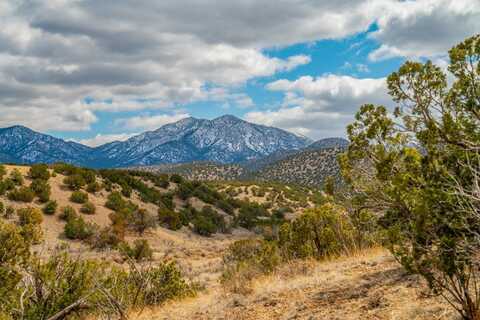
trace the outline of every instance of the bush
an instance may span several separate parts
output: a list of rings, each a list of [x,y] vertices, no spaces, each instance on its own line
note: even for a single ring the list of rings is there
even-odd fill
[[[15,185],[19,186],[23,185],[24,181],[24,180],[23,176],[19,170],[15,168],[15,169],[12,170],[10,174],[10,179]]]
[[[69,239],[76,240],[85,240],[91,237],[95,234],[96,229],[97,229],[95,225],[90,223],[85,222],[81,216],[76,215],[68,219],[66,224],[64,228],[64,232],[65,236]]]
[[[90,202],[86,202],[81,206],[80,211],[82,213],[90,215],[95,214],[96,210],[96,208],[94,204]]]
[[[80,190],[86,183],[86,182],[83,176],[79,174],[73,174],[75,175],[68,176],[64,178],[63,182],[70,190],[75,191]]]
[[[111,193],[110,193],[105,204],[106,207],[114,211],[118,211],[123,208],[126,207],[127,204],[120,193],[116,191],[115,191]]]
[[[31,241],[31,243],[35,244],[39,243],[43,235],[43,233],[40,224],[42,223],[43,219],[41,211],[35,208],[28,207],[22,208],[17,210],[18,222],[21,227],[21,233],[26,241]]]
[[[47,164],[33,164],[30,168],[28,176],[33,180],[37,179],[44,180],[48,180],[50,177],[50,175]]]
[[[70,201],[75,203],[82,204],[86,203],[88,200],[88,194],[84,192],[80,191],[73,191],[70,197]]]
[[[98,249],[115,248],[123,241],[123,237],[119,237],[117,230],[113,227],[106,227],[102,229],[96,233],[89,239],[91,244],[92,248]]]
[[[287,223],[282,226],[280,230],[280,244],[287,258],[303,258],[312,256],[319,258],[337,255],[344,253],[350,253],[356,249],[355,236],[355,230],[351,220],[347,217],[344,208],[328,203],[319,208],[309,210],[289,224]]]
[[[54,215],[56,212],[58,205],[56,201],[52,200],[47,202],[43,209],[43,212],[48,215]]]
[[[181,184],[184,180],[183,177],[177,174],[172,174],[170,178],[170,181],[177,184]]]
[[[212,220],[202,215],[198,215],[192,222],[194,226],[194,231],[200,235],[206,236],[210,236],[211,235],[217,231],[217,227],[213,222]]]
[[[5,207],[4,203],[0,201],[0,217],[4,217],[5,215]]]
[[[71,206],[66,206],[62,208],[61,212],[58,217],[62,220],[65,221],[67,221],[77,216],[76,210]]]
[[[5,166],[2,164],[0,164],[0,179],[4,179],[3,178],[6,174],[7,172]]]
[[[147,229],[152,228],[156,226],[156,218],[146,210],[144,209],[140,209],[136,211],[135,210],[133,218],[132,225],[135,230],[141,234],[143,234]]]
[[[138,262],[146,260],[152,260],[153,252],[147,240],[142,239],[138,239],[133,242],[133,247],[129,246],[128,243],[123,243],[119,248],[122,255],[125,259],[129,258],[134,260]]]
[[[240,293],[247,293],[250,289],[249,287],[251,280],[260,275],[271,273],[281,263],[281,257],[278,248],[273,242],[269,242],[262,240],[247,239],[237,241],[230,245],[223,258],[223,271],[221,279],[221,283],[229,290]]]
[[[35,193],[28,187],[23,186],[21,187],[13,190],[8,193],[8,199],[14,201],[24,202],[28,203],[32,202],[35,196]]]
[[[267,210],[263,207],[257,204],[250,203],[246,203],[240,208],[239,213],[236,219],[237,224],[247,229],[251,229],[257,225],[259,217],[264,217],[268,216]]]
[[[160,223],[161,224],[172,230],[177,230],[181,228],[182,224],[179,213],[174,211],[167,208],[159,207],[158,212],[158,219]]]
[[[13,190],[15,187],[15,185],[12,180],[7,178],[8,179],[0,180],[0,195],[4,195],[6,192],[7,191]]]
[[[49,184],[46,180],[38,179],[34,179],[36,180],[33,180],[30,186],[30,187],[38,197],[40,201],[40,202],[44,203],[50,200],[51,192],[51,188]]]
[[[94,194],[102,189],[101,185],[98,182],[94,181],[96,182],[89,183],[86,188],[87,192]]]
[[[15,213],[15,208],[12,206],[8,206],[5,208],[4,217],[7,219],[9,219],[13,217]]]

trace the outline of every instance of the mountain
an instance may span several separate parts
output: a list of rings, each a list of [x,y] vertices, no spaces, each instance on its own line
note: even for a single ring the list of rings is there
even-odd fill
[[[41,162],[49,163],[62,161],[84,166],[99,167],[124,167],[140,165],[183,163],[195,161],[208,161],[225,164],[243,162],[261,158],[277,152],[289,152],[302,149],[311,144],[311,140],[280,129],[250,123],[230,115],[226,115],[212,120],[189,118],[183,119],[177,122],[165,125],[156,130],[143,133],[122,142],[118,141],[92,148],[73,142],[68,142],[48,135],[42,134],[21,126],[0,129],[0,161],[5,162],[25,163],[29,164]]]
[[[97,148],[95,152],[100,162],[107,166],[125,167],[135,165],[145,165],[175,163],[183,163],[195,161],[209,161],[223,164],[240,162],[262,158],[276,152],[296,150],[303,149],[311,143],[310,139],[296,135],[280,129],[250,123],[230,115],[226,115],[212,120],[188,118],[164,126],[154,131],[146,132],[122,142],[114,142]]]
[[[74,164],[84,164],[91,159],[90,153],[92,152],[92,148],[73,142],[68,142],[58,138],[36,132],[28,128],[21,126],[14,126],[0,129],[0,161],[25,164],[38,163],[50,163],[62,161]]]

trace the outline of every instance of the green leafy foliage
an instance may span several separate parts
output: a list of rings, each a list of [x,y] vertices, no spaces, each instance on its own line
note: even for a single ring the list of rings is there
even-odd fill
[[[127,243],[123,243],[120,247],[120,251],[122,255],[127,259],[132,259],[139,262],[146,260],[152,260],[153,252],[147,240],[143,239],[138,239],[134,241],[133,246],[131,246]]]
[[[75,203],[84,204],[88,201],[88,194],[82,191],[78,190],[79,191],[73,191],[69,199],[70,199],[70,201]]]
[[[48,201],[43,208],[43,212],[48,215],[54,215],[56,212],[58,207],[58,203],[56,201],[52,200],[50,201]]]
[[[34,191],[30,188],[25,186],[21,186],[21,187],[11,190],[7,195],[9,200],[13,201],[24,202],[29,203],[33,201],[35,197],[35,195]]]
[[[50,177],[50,175],[47,164],[33,164],[30,168],[28,175],[32,180],[38,179],[43,180],[48,180]]]
[[[87,201],[81,206],[80,211],[82,213],[86,214],[91,215],[96,213],[96,209],[95,205],[91,202]]]
[[[451,49],[449,71],[453,75],[451,85],[447,81],[447,76],[442,69],[431,62],[407,62],[389,76],[387,82],[389,91],[393,99],[398,105],[392,118],[384,106],[364,105],[357,114],[355,120],[347,129],[351,144],[341,159],[342,170],[354,196],[351,201],[357,210],[368,210],[379,217],[379,224],[383,229],[385,244],[401,264],[409,271],[423,276],[434,291],[443,295],[459,312],[463,319],[478,319],[480,315],[480,290],[478,284],[478,268],[477,259],[480,225],[479,217],[480,207],[474,196],[477,192],[480,142],[480,91],[480,34],[468,39]]]

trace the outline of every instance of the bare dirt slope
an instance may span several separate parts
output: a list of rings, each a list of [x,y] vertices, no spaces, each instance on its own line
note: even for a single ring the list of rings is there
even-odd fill
[[[334,319],[343,320],[396,319],[401,320],[422,319],[456,319],[450,308],[439,298],[431,296],[425,286],[415,277],[407,275],[394,259],[385,251],[377,249],[356,256],[328,262],[308,262],[286,266],[274,275],[261,279],[254,283],[252,294],[242,295],[227,293],[220,288],[212,289],[195,298],[170,303],[159,309],[146,312],[138,316],[134,314],[131,318],[144,320],[151,319],[223,319],[227,320],[288,319]]]

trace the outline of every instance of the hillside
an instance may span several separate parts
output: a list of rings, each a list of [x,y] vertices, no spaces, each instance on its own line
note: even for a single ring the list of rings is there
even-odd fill
[[[311,150],[305,151],[289,156],[284,159],[267,166],[255,174],[256,179],[267,181],[276,181],[291,184],[295,184],[314,187],[321,187],[324,181],[327,177],[332,176],[338,180],[340,173],[339,165],[337,161],[337,157],[339,153],[343,152],[344,148],[331,148],[333,149]]]

